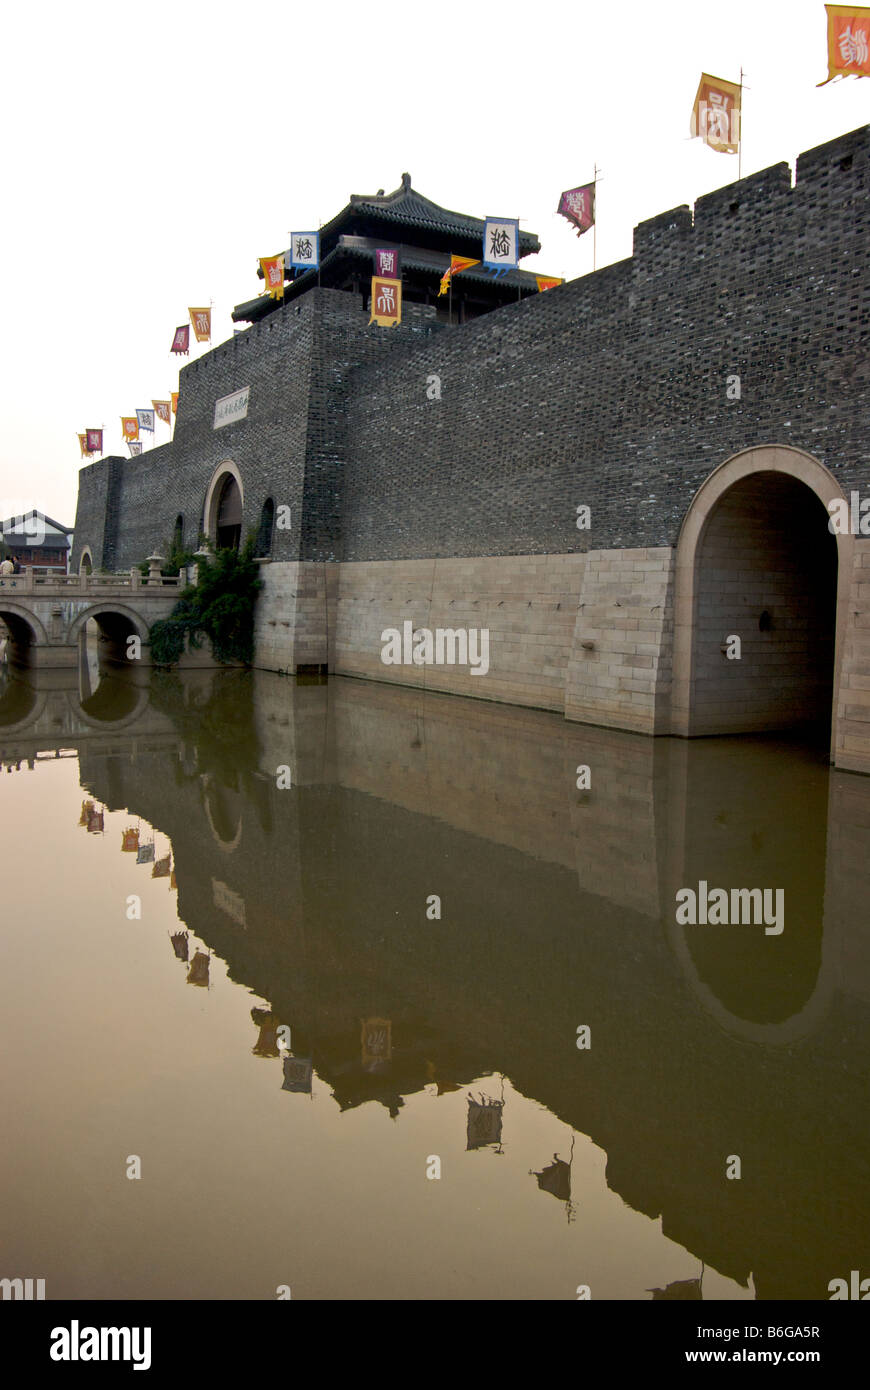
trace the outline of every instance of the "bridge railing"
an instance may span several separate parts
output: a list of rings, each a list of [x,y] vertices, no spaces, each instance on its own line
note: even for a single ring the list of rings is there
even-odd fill
[[[14,575],[0,575],[0,592],[16,591],[20,594],[60,595],[69,596],[88,593],[95,594],[158,588],[166,590],[179,589],[186,583],[186,576],[161,576],[144,578],[138,569],[116,574],[39,574],[30,569]]]

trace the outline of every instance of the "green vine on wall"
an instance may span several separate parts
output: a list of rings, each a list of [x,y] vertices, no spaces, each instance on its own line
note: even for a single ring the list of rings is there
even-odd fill
[[[257,596],[263,585],[258,576],[259,568],[253,558],[254,536],[249,536],[242,550],[224,549],[199,562],[197,584],[185,589],[168,618],[156,621],[150,630],[151,660],[158,665],[175,665],[184,652],[186,639],[190,648],[200,648],[205,637],[209,640],[215,659],[223,664],[239,663],[251,666],[254,654],[254,612]]]

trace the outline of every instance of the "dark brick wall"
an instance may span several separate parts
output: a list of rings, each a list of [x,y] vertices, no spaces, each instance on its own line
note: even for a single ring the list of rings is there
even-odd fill
[[[347,434],[348,465],[344,499],[344,559],[564,552],[589,548],[673,545],[693,495],[713,468],[743,447],[777,441],[807,450],[831,468],[845,488],[870,484],[868,313],[870,309],[870,128],[864,128],[800,157],[794,190],[787,165],[776,166],[699,200],[695,208],[669,211],[636,228],[634,258],[448,333],[398,360],[356,370]],[[592,506],[592,531],[576,530],[575,508],[583,502]],[[426,375],[441,375],[442,401],[426,400]],[[726,399],[726,376],[741,376],[742,400]]]
[[[293,530],[275,533],[274,559],[349,560],[567,552],[595,548],[673,545],[692,496],[714,467],[742,448],[773,442],[804,448],[832,469],[845,489],[870,486],[870,363],[867,322],[870,305],[870,126],[800,156],[794,189],[787,165],[776,165],[687,206],[663,213],[636,228],[633,258],[455,329],[435,322],[434,308],[407,306],[401,329],[369,327],[359,296],[316,289],[182,370],[175,442],[131,460],[105,460],[82,470],[73,564],[87,541],[108,567],[126,568],[169,541],[178,512],[185,517],[185,541],[195,547],[210,477],[218,464],[231,458],[244,478],[244,528],[256,529],[265,498],[291,505]],[[248,418],[214,431],[214,401],[245,386],[251,386]],[[592,530],[576,530],[576,506],[592,507]],[[742,400],[726,399],[726,377],[741,376]],[[427,399],[427,380],[440,376],[441,400]]]

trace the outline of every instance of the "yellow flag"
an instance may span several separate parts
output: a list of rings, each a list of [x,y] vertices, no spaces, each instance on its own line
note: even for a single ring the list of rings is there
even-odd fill
[[[539,292],[543,292],[562,284],[563,282],[562,278],[545,276],[541,275],[536,275],[536,280]]]
[[[458,273],[480,263],[478,259],[469,258],[456,255],[451,255],[451,262],[449,267],[445,272],[441,279],[439,291],[439,297],[447,292],[454,274]]]
[[[372,276],[371,285],[371,316],[369,322],[389,327],[398,325],[401,321],[402,285],[401,281],[385,277]]]
[[[177,414],[178,406],[179,392],[171,392],[171,407],[173,416]]]
[[[139,425],[137,416],[131,417],[121,417],[122,421],[122,429],[123,437],[126,442],[137,441],[139,438]]]
[[[196,338],[198,342],[211,342],[211,307],[189,308],[189,313]]]
[[[827,17],[828,59],[828,77],[817,86],[825,85],[836,77],[849,75],[870,76],[870,8],[851,5],[829,5],[825,6]]]
[[[87,448],[87,437],[86,433],[79,433],[78,436],[82,457],[91,457],[91,453]]]
[[[693,108],[690,131],[692,137],[699,137],[712,149],[718,152],[733,154],[738,153],[740,136],[741,98],[742,89],[740,85],[703,73],[700,81]]]

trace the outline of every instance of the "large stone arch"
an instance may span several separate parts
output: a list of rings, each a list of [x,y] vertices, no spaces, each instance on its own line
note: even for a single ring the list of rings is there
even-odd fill
[[[44,626],[36,615],[26,606],[7,600],[4,593],[0,598],[0,619],[4,618],[7,613],[24,622],[29,628],[35,639],[35,645],[42,646],[48,645],[48,638]]]
[[[228,478],[232,478],[238,487],[243,510],[245,495],[241,473],[238,467],[232,460],[226,459],[217,465],[208,484],[202,514],[202,529],[213,546],[216,542],[218,509],[224,484]]]
[[[804,451],[786,445],[768,444],[746,449],[726,460],[709,476],[698,491],[683,521],[676,551],[674,595],[674,662],[671,707],[671,733],[679,735],[729,731],[697,727],[695,715],[695,646],[699,583],[699,558],[707,530],[726,494],[747,480],[768,474],[804,485],[826,511],[830,502],[847,499],[835,477],[824,465]],[[833,652],[833,685],[831,731],[832,757],[835,746],[838,701],[853,563],[854,538],[850,535],[836,536],[837,573]]]
[[[123,617],[130,623],[135,633],[145,645],[149,639],[149,626],[146,620],[129,606],[110,600],[90,605],[75,617],[68,629],[66,639],[67,645],[73,646],[77,644],[82,628],[90,618],[98,619],[101,615]]]

